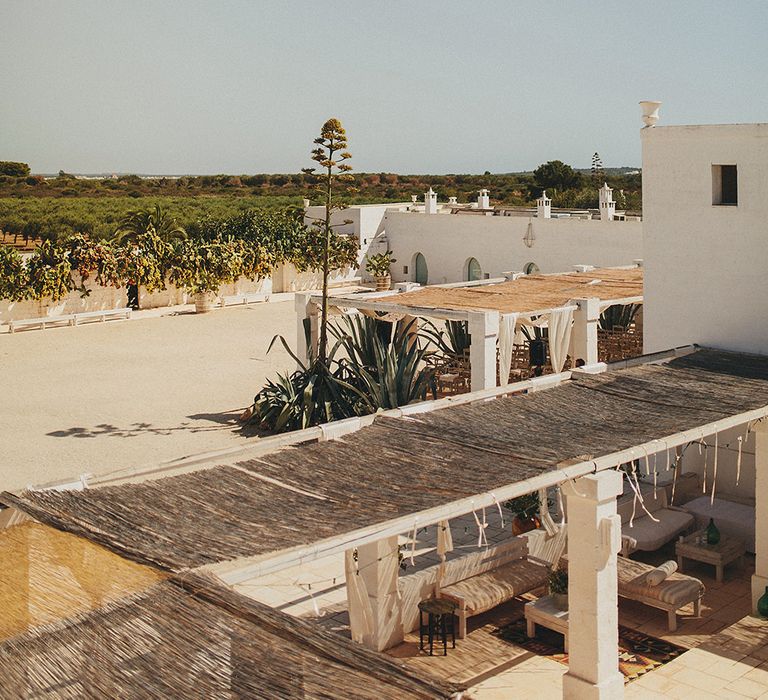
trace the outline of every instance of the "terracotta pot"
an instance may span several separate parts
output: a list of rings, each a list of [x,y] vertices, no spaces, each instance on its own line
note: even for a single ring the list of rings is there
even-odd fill
[[[531,516],[528,518],[523,518],[519,515],[516,515],[512,521],[512,530],[514,535],[519,535],[538,528],[541,524],[539,518],[535,515]]]
[[[211,311],[215,308],[216,295],[210,292],[203,293],[199,293],[195,295],[195,307],[196,313],[206,313]]]
[[[378,276],[375,278],[376,284],[376,291],[385,291],[390,289],[391,285],[391,275],[387,275],[385,276]]]

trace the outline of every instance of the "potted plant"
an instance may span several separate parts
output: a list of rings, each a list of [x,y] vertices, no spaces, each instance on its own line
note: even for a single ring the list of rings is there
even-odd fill
[[[568,610],[568,573],[567,568],[555,568],[550,573],[548,577],[548,590],[553,599],[555,606],[561,610]]]
[[[366,265],[366,271],[373,276],[376,281],[376,291],[384,291],[389,289],[391,285],[390,265],[397,261],[392,257],[392,251],[388,250],[383,253],[368,255]]]
[[[510,500],[505,503],[505,507],[512,511],[515,515],[512,522],[513,535],[519,535],[540,527],[541,522],[538,516],[539,508],[539,500],[537,494],[531,493]]]
[[[169,276],[171,281],[178,286],[183,288],[194,297],[196,313],[206,313],[214,308],[218,292],[222,284],[233,282],[239,277],[242,270],[242,256],[235,243],[230,241],[200,241],[193,239],[184,239],[174,247],[173,260]]]

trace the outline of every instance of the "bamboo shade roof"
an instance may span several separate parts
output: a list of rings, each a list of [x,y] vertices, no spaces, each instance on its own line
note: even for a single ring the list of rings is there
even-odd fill
[[[598,375],[584,375],[545,391],[442,409],[402,418],[378,417],[372,425],[335,440],[286,448],[250,461],[149,482],[67,492],[44,491],[2,495],[1,500],[53,526],[81,534],[134,559],[176,570],[248,556],[266,555],[467,498],[555,470],[564,463],[607,455],[768,405],[768,363],[764,357],[703,350],[662,365],[646,365]]]
[[[419,677],[399,663],[307,621],[300,620],[241,595],[197,573],[155,584],[146,590],[60,622],[33,629],[0,643],[0,700],[25,697],[158,699],[175,698],[266,698],[322,700],[354,696],[363,700],[384,700],[448,698],[461,688],[444,684],[430,676]]]
[[[0,640],[19,634],[32,627],[48,624],[97,607],[145,589],[165,577],[153,568],[137,564],[122,558],[116,554],[85,539],[33,522],[26,522],[0,531],[0,559],[3,563],[0,581]]]
[[[423,289],[380,298],[375,301],[410,307],[458,310],[489,310],[503,313],[522,313],[565,306],[573,298],[590,297],[605,300],[616,300],[643,296],[643,272],[642,268],[624,269],[594,269],[585,273],[568,273],[552,275],[530,275],[506,282],[469,287],[449,287],[429,286]]]

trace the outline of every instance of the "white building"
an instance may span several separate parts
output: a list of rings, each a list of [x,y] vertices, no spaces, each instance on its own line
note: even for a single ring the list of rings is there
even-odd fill
[[[599,220],[589,211],[552,211],[551,200],[544,192],[535,209],[490,207],[488,190],[480,190],[476,203],[458,204],[453,196],[445,205],[437,202],[437,194],[430,189],[421,201],[402,204],[355,205],[333,214],[336,231],[356,235],[360,246],[360,270],[354,273],[365,281],[372,279],[365,273],[365,257],[368,252],[377,253],[392,250],[395,261],[391,270],[393,282],[416,282],[423,285],[448,283],[498,277],[504,272],[543,273],[568,271],[581,264],[603,267],[630,265],[642,257],[642,223],[638,217],[623,221],[623,216],[614,218],[615,206],[608,192],[601,191],[601,207],[604,201],[611,211]],[[325,215],[323,207],[314,206],[306,208],[305,221],[309,223]]]
[[[653,127],[642,129],[645,286],[645,352],[651,352],[692,343],[745,352],[768,353],[768,325],[764,321],[768,307],[768,188],[768,124]]]

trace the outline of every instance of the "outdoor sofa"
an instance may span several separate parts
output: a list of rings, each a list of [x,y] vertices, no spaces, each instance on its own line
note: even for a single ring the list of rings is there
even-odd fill
[[[436,586],[437,597],[450,599],[457,604],[458,638],[465,638],[468,618],[491,609],[513,598],[546,586],[552,563],[559,561],[565,546],[566,531],[564,527],[554,535],[548,536],[541,530],[514,538],[479,552],[448,563],[443,578]],[[534,553],[529,552],[529,539]]]
[[[642,491],[644,510],[639,501],[635,504],[633,492],[622,496],[617,503],[617,510],[622,522],[622,555],[627,556],[634,551],[655,551],[695,525],[695,517],[682,508],[668,505],[666,489],[658,488],[655,497],[652,489]],[[646,510],[652,514],[653,519],[647,514]]]

